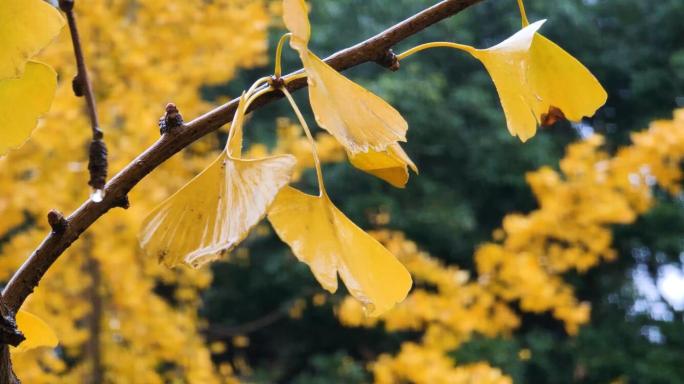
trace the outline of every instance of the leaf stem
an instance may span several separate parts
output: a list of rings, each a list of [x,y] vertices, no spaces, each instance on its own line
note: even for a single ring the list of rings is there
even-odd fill
[[[286,85],[297,80],[306,78],[309,76],[304,72],[300,73],[299,73],[286,77],[284,77],[283,80],[284,80]]]
[[[262,96],[275,90],[273,87],[269,86],[269,87],[265,88],[254,93],[248,96],[247,107],[252,104],[255,100],[259,99]]]
[[[281,90],[291,105],[309,141],[311,148],[315,166],[319,188],[321,196],[327,196],[323,180],[321,165],[317,150],[315,141],[312,135],[307,123],[302,114],[296,103],[292,97],[289,91],[284,87],[282,87]]]
[[[282,52],[284,44],[287,39],[291,38],[292,33],[285,33],[280,39],[278,43],[276,52],[275,61],[274,75],[276,78],[280,78],[282,74]]]
[[[471,53],[477,50],[471,46],[450,42],[431,42],[416,46],[398,55],[397,58],[400,61],[409,57],[417,53],[428,49],[437,48],[449,48],[456,49],[464,51]]]
[[[517,0],[519,9],[520,9],[520,12],[522,20],[522,26],[523,28],[528,26],[529,24],[524,4],[524,0]]]
[[[242,94],[240,100],[244,99],[244,105],[240,103],[234,114],[231,126],[229,130],[228,137],[226,144],[226,150],[228,150],[231,155],[233,155],[230,151],[230,144],[232,141],[237,129],[242,129],[242,121],[247,110],[252,103],[261,96],[274,90],[271,86],[269,86],[257,92],[255,91],[262,85],[269,82],[272,78],[268,77],[262,77],[257,79],[247,91]]]
[[[246,96],[249,98],[255,91],[257,89],[264,84],[268,83],[271,79],[271,77],[265,76],[256,80],[252,85],[246,92]]]

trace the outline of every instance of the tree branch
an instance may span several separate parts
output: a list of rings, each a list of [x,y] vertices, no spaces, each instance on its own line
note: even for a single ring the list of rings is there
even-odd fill
[[[147,175],[166,160],[196,140],[230,122],[238,105],[238,99],[235,99],[177,128],[166,134],[112,178],[106,186],[104,199],[99,203],[88,200],[69,216],[64,227],[51,232],[12,277],[2,294],[8,307],[16,312],[38,284],[50,267],[67,248],[93,223],[112,208],[128,206],[127,193]],[[389,51],[394,45],[436,23],[453,15],[483,0],[445,0],[425,10],[363,42],[334,54],[325,60],[332,67],[340,71],[368,62],[376,62],[387,65],[387,58]],[[250,110],[254,110],[282,97],[280,92],[269,92],[252,103]],[[306,87],[306,79],[299,79],[289,83],[287,87],[290,92]],[[284,77],[287,79],[301,72],[301,70]]]
[[[72,42],[75,59],[77,66],[77,73],[72,82],[73,93],[78,97],[85,97],[88,114],[91,123],[92,139],[89,150],[89,162],[88,167],[90,174],[90,179],[88,184],[96,190],[101,190],[105,185],[107,174],[108,161],[107,160],[107,149],[104,140],[103,132],[100,128],[95,99],[91,82],[89,77],[82,47],[81,40],[74,12],[74,0],[59,0],[60,9],[66,14]]]

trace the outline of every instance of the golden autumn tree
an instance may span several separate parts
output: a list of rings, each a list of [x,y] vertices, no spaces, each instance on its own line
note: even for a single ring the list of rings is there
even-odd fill
[[[84,382],[155,383],[177,378],[196,383],[220,382],[230,377],[230,372],[219,372],[212,365],[209,351],[199,333],[202,324],[197,314],[198,292],[212,279],[207,270],[165,269],[155,259],[144,257],[137,244],[137,230],[145,214],[163,198],[195,174],[217,150],[216,137],[207,137],[190,151],[167,162],[150,181],[130,195],[131,209],[112,211],[101,224],[93,227],[58,261],[25,306],[52,325],[61,343],[57,353],[46,349],[14,354],[15,372],[27,383]],[[270,16],[266,4],[258,1],[136,1],[77,4],[79,28],[98,105],[101,126],[108,144],[110,169],[117,171],[160,136],[155,124],[163,105],[171,100],[183,106],[183,112],[194,116],[211,107],[200,95],[201,85],[227,82],[238,69],[265,62],[266,34]],[[2,280],[8,280],[49,228],[42,218],[53,206],[69,212],[89,195],[87,149],[91,128],[81,99],[73,96],[71,80],[76,71],[67,28],[38,57],[52,65],[60,76],[54,103],[29,142],[0,160],[1,210],[0,231],[8,240],[2,247]],[[192,39],[183,38],[191,27]],[[160,287],[170,287],[162,295]]]
[[[405,301],[379,318],[367,318],[355,300],[347,299],[339,307],[339,319],[347,326],[374,326],[381,321],[388,332],[409,330],[422,332],[420,342],[405,342],[396,356],[382,355],[372,366],[376,383],[392,383],[406,381],[417,383],[512,383],[511,379],[484,363],[456,365],[448,355],[477,334],[487,337],[509,334],[521,325],[520,315],[511,305],[516,304],[522,311],[534,313],[549,312],[564,325],[567,332],[574,336],[590,319],[590,306],[576,298],[571,284],[564,280],[568,271],[583,273],[601,263],[613,261],[617,254],[612,247],[612,225],[632,223],[653,206],[656,186],[674,195],[680,193],[684,176],[680,165],[684,159],[684,110],[676,110],[673,119],[652,122],[650,129],[632,134],[632,143],[611,155],[602,149],[603,137],[597,134],[569,146],[558,171],[547,166],[528,174],[527,179],[540,208],[526,214],[510,214],[504,218],[502,228],[495,231],[493,242],[480,245],[474,254],[477,276],[443,263],[423,251],[399,232],[381,231],[374,235],[390,248],[407,267],[419,284]]]

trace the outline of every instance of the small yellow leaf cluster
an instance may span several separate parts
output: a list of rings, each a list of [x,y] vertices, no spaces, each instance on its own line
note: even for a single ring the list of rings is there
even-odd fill
[[[633,144],[622,149],[613,157],[601,150],[602,136],[595,135],[568,148],[566,156],[560,163],[560,173],[546,166],[528,175],[527,179],[539,203],[539,208],[527,214],[511,214],[504,219],[500,242],[480,246],[475,255],[478,273],[498,296],[508,302],[519,301],[522,310],[534,312],[552,311],[555,317],[564,322],[568,333],[575,334],[579,326],[589,321],[589,305],[576,301],[572,289],[563,279],[562,274],[571,271],[584,272],[604,261],[613,260],[617,255],[611,247],[612,239],[611,226],[617,224],[629,224],[652,206],[652,186],[657,185],[674,193],[678,192],[682,176],[679,163],[684,157],[684,126],[681,111],[677,111],[675,120],[654,122],[648,131],[632,134]]]
[[[380,240],[410,271],[417,285],[407,299],[379,318],[367,317],[358,303],[350,298],[345,299],[337,309],[338,318],[345,326],[373,326],[383,321],[386,330],[390,332],[403,330],[422,331],[423,337],[420,343],[408,342],[403,344],[397,356],[383,355],[371,365],[377,383],[392,383],[406,380],[420,384],[437,383],[462,383],[473,382],[510,383],[510,379],[499,371],[484,364],[455,366],[453,360],[445,354],[457,348],[477,333],[492,337],[510,332],[519,326],[519,318],[513,311],[484,285],[477,281],[472,281],[468,272],[452,266],[447,266],[437,259],[418,249],[415,243],[407,239],[399,232],[385,230],[373,232],[373,236]]]
[[[197,313],[200,291],[212,281],[209,270],[169,270],[143,255],[136,243],[142,218],[158,203],[199,171],[217,154],[218,139],[211,136],[193,145],[185,154],[172,158],[130,194],[131,209],[110,211],[58,260],[24,307],[47,321],[60,339],[60,355],[45,347],[15,355],[13,361],[18,376],[26,383],[65,383],[88,382],[96,369],[103,371],[106,382],[129,383],[160,383],[164,382],[217,383],[229,380],[235,369],[215,369],[200,331],[204,325]],[[213,107],[199,92],[204,84],[228,82],[238,69],[264,63],[269,16],[266,2],[247,0],[138,0],[114,0],[105,2],[79,2],[75,10],[98,105],[100,120],[109,147],[111,171],[119,170],[160,137],[156,121],[167,101],[175,101],[189,117]],[[0,237],[19,227],[0,250],[0,277],[6,281],[50,230],[43,217],[54,206],[68,213],[88,197],[87,145],[91,129],[80,100],[72,95],[71,79],[76,73],[71,43],[65,30],[39,57],[54,66],[60,79],[54,104],[44,125],[35,130],[32,140],[0,159]],[[100,367],[93,367],[94,350],[100,351]]]
[[[383,354],[373,365],[373,369],[376,384],[391,384],[403,382],[409,382],[419,384],[468,384],[472,383],[485,384],[513,384],[512,379],[505,375],[502,371],[483,362],[454,366],[451,358],[436,350],[413,343],[405,343],[396,357],[391,357]]]
[[[527,178],[540,207],[527,214],[512,214],[505,217],[502,228],[494,232],[495,241],[480,246],[474,254],[479,279],[470,281],[468,273],[452,266],[446,266],[421,250],[399,232],[380,231],[373,234],[395,254],[411,273],[417,285],[406,300],[379,318],[366,318],[359,304],[347,297],[336,310],[340,321],[347,326],[376,326],[381,320],[388,331],[412,330],[424,332],[420,343],[406,342],[396,356],[383,355],[371,366],[377,383],[390,383],[405,380],[417,383],[449,383],[469,371],[471,382],[487,382],[488,378],[476,376],[480,373],[456,365],[445,353],[456,349],[475,333],[489,337],[509,333],[519,326],[520,319],[508,304],[517,303],[522,311],[539,313],[550,311],[554,317],[563,322],[568,333],[576,334],[581,326],[590,320],[589,304],[578,301],[571,286],[564,279],[564,273],[571,271],[583,272],[617,256],[612,244],[611,225],[630,224],[653,205],[652,189],[656,185],[672,193],[680,193],[683,176],[680,165],[684,158],[684,110],[677,110],[674,120],[653,122],[649,129],[632,135],[633,144],[623,148],[612,156],[602,150],[603,137],[596,135],[569,146],[558,172],[547,166],[529,174]],[[494,380],[510,380],[488,367],[487,374]],[[521,352],[521,358],[529,358],[529,352]]]

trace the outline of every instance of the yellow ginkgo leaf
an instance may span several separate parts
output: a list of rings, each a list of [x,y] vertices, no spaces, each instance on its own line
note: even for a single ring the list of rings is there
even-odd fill
[[[284,0],[283,7],[283,17],[286,28],[292,33],[291,45],[296,49],[302,51],[306,50],[310,37],[310,25],[307,14],[308,12],[306,4],[304,0]]]
[[[554,43],[537,33],[545,21],[541,20],[527,26],[503,42],[491,48],[481,50],[468,47],[463,47],[483,63],[490,74],[499,94],[506,118],[509,131],[524,141],[534,136],[538,125],[543,125],[551,114],[563,116],[572,121],[580,121],[584,116],[591,116],[607,101],[607,94],[601,85],[591,72],[576,59]]]
[[[45,64],[32,61],[28,63],[22,77],[0,80],[0,156],[4,154],[10,149],[17,148],[27,140],[35,127],[40,116],[46,113],[49,109],[55,94],[57,83],[57,76],[54,70]]]
[[[333,205],[326,193],[322,192],[320,196],[309,195],[287,186],[278,195],[268,213],[268,218],[279,237],[290,246],[297,258],[308,265],[321,285],[330,292],[335,292],[337,288],[337,275],[339,275],[352,296],[364,304],[371,316],[380,315],[405,298],[412,284],[410,275],[403,265],[383,246],[376,240],[358,227]]]
[[[0,5],[0,79],[19,77],[23,73],[26,62],[54,39],[64,25],[64,20],[57,10],[47,2],[43,0],[1,0]]]
[[[22,352],[41,347],[48,347],[52,348],[56,347],[58,343],[58,339],[52,328],[40,318],[26,311],[19,310],[16,316],[17,327],[24,335],[26,339],[14,350],[17,352]]]
[[[291,154],[251,160],[239,158],[241,149],[242,125],[244,120],[245,100],[243,95],[231,129],[231,134],[225,150],[211,165],[150,213],[143,223],[140,239],[141,245],[149,255],[155,255],[168,267],[184,262],[196,268],[218,258],[235,247],[263,217],[280,189],[289,183],[297,160]]]
[[[373,151],[355,154],[348,153],[349,160],[353,166],[386,181],[397,188],[404,188],[409,178],[408,168],[410,167],[414,172],[418,173],[418,169],[399,144],[394,144],[389,146],[386,150],[381,152]]]
[[[291,46],[299,52],[308,80],[310,101],[317,123],[343,144],[348,151],[354,154],[371,150],[384,151],[387,147],[400,141],[406,141],[407,123],[395,109],[379,97],[345,77],[308,50],[307,44],[309,39],[310,30],[306,5],[303,0],[284,0],[283,16],[286,26],[292,34]]]
[[[397,111],[381,98],[343,76],[311,52],[307,52],[302,59],[308,76],[309,94],[311,104],[317,123],[338,139],[345,147],[349,151],[354,154],[371,150],[382,151],[398,141],[406,141],[407,123]]]

